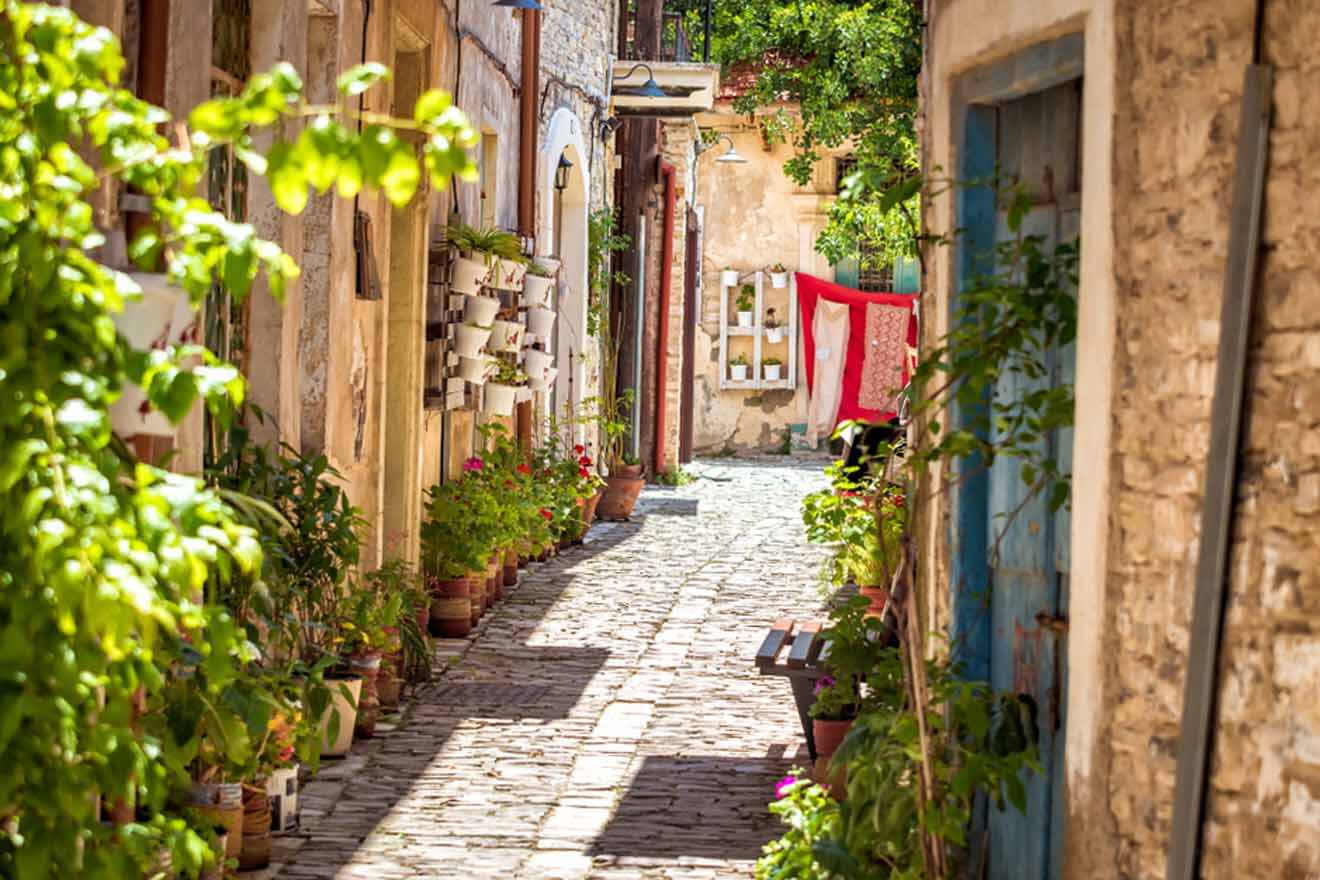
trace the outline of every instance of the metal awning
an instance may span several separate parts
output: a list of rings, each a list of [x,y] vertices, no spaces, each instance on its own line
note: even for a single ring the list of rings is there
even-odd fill
[[[620,60],[614,63],[611,93],[613,114],[623,117],[687,118],[712,109],[718,85],[719,65],[685,62],[641,62]],[[643,88],[653,83],[659,90]]]

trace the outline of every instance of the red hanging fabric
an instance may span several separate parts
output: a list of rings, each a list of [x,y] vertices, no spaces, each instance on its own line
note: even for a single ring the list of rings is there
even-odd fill
[[[836,424],[849,420],[881,422],[896,418],[897,412],[863,408],[859,400],[867,355],[867,306],[874,304],[902,307],[908,311],[907,344],[912,347],[917,345],[918,331],[914,308],[916,295],[863,292],[817,278],[805,273],[796,273],[798,299],[802,317],[805,366],[809,393],[814,389],[815,342],[811,331],[816,304],[820,299],[849,304],[851,330],[842,383],[842,398]],[[908,366],[905,361],[902,378],[905,384],[910,377]]]

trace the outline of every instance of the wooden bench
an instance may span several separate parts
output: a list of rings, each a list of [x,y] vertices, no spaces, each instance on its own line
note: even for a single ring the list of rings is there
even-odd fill
[[[798,624],[791,618],[781,618],[774,623],[757,652],[755,662],[759,674],[788,678],[794,698],[811,759],[815,761],[817,757],[810,712],[815,700],[815,687],[817,680],[827,673],[825,667],[829,651],[829,643],[820,635],[824,626],[821,621],[806,621]]]

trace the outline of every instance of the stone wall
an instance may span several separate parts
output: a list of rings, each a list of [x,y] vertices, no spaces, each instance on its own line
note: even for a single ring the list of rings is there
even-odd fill
[[[1162,877],[1170,816],[1213,388],[1244,65],[1250,61],[1254,2],[1182,3],[1153,19],[1146,3],[1126,0],[1118,4],[1118,64],[1131,86],[1119,92],[1115,133],[1117,279],[1123,297],[1118,312],[1117,389],[1114,406],[1111,568],[1114,703],[1106,734],[1112,750],[1111,807],[1120,832],[1116,864],[1121,876]],[[1320,243],[1320,209],[1304,194],[1315,190],[1314,152],[1320,145],[1320,120],[1302,111],[1302,96],[1320,71],[1312,49],[1320,38],[1320,10],[1304,0],[1270,3],[1265,57],[1278,68],[1268,182],[1263,266],[1251,360],[1221,685],[1204,876],[1308,879],[1320,873],[1320,543],[1320,322],[1314,256]]]

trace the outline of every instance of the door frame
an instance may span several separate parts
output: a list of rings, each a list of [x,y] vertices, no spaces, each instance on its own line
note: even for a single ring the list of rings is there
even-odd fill
[[[951,134],[957,160],[957,179],[985,182],[956,188],[954,227],[962,232],[955,245],[953,286],[947,307],[950,326],[961,304],[959,295],[974,277],[991,268],[997,239],[998,201],[992,179],[998,165],[997,105],[1085,77],[1085,34],[1080,31],[1032,45],[1010,56],[969,70],[952,81]],[[989,525],[990,473],[975,455],[955,466],[966,473],[951,496],[948,535],[950,558],[951,652],[967,680],[990,681],[993,632],[989,555],[992,537]],[[1063,804],[1055,804],[1050,826],[1052,874],[1058,875],[1057,837],[1066,835]],[[986,398],[970,406],[951,405],[950,422],[960,428],[968,428],[989,403]],[[1061,781],[1068,769],[1061,762],[1053,768],[1052,787],[1062,793]],[[988,820],[984,810],[979,810],[974,824],[982,828]],[[1069,732],[1058,732],[1066,744]],[[1083,94],[1082,117],[1088,105]],[[1068,691],[1066,679],[1057,685]],[[1072,542],[1072,534],[1058,537]]]

